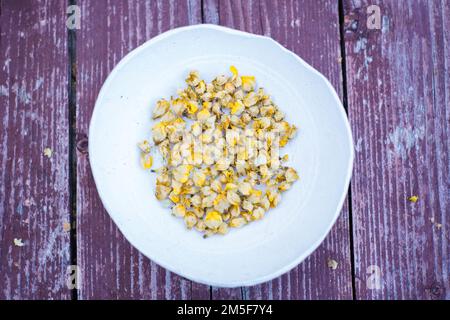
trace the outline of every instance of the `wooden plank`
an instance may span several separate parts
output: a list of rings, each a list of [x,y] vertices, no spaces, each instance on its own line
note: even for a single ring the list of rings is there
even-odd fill
[[[344,7],[346,16],[345,41],[347,68],[349,114],[356,144],[356,158],[352,188],[352,199],[355,251],[356,295],[358,299],[450,299],[449,184],[449,109],[450,18],[450,2],[445,0],[413,1],[345,1]],[[367,8],[370,4],[379,6],[381,14],[381,29],[367,29]],[[412,203],[407,200],[410,195],[418,195],[418,203]],[[377,275],[380,280],[377,288]]]
[[[161,268],[143,256],[126,241],[103,208],[92,178],[88,160],[87,147],[87,137],[89,122],[97,95],[104,80],[117,62],[128,52],[152,37],[174,27],[201,22],[201,12],[200,1],[193,0],[173,1],[129,1],[105,2],[96,1],[80,1],[82,20],[81,30],[77,31],[76,51],[77,71],[77,137],[79,147],[77,153],[77,250],[78,264],[82,271],[82,281],[79,295],[79,299],[109,299],[113,298],[162,299],[172,299],[209,298],[209,287],[193,283]]]
[[[68,181],[68,68],[67,33],[65,22],[66,1],[11,1],[1,1],[0,38],[1,61],[0,66],[0,141],[2,148],[0,159],[0,250],[0,299],[70,299],[71,292],[66,285],[66,272],[70,262],[70,232],[65,231],[64,224],[70,221]],[[44,148],[51,148],[54,154],[49,158],[43,155]],[[14,244],[14,238],[22,239],[24,246],[20,247]]]
[[[307,0],[301,1],[214,1],[210,0],[204,2],[204,11],[206,15],[206,22],[217,22],[222,25],[258,34],[263,34],[273,38],[289,49],[295,52],[329,78],[332,83],[342,98],[342,77],[340,59],[340,48],[338,2],[333,0],[323,1],[319,4]],[[290,272],[272,281],[261,285],[240,289],[226,289],[212,288],[213,298],[242,298],[251,299],[352,299],[352,288],[349,227],[349,214],[347,200],[343,211],[331,233],[317,251],[296,268]],[[331,270],[327,265],[328,258],[338,261],[339,265],[337,270]]]

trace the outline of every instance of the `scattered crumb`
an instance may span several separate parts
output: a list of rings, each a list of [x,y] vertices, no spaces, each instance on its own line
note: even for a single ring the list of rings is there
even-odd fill
[[[24,242],[23,244],[22,239],[14,238],[14,245],[20,247],[24,246]]]
[[[71,227],[70,223],[68,222],[64,222],[63,225],[63,230],[66,232],[70,231]]]
[[[338,56],[337,61],[339,64],[342,63],[343,59],[342,57],[339,57]]]
[[[419,198],[417,197],[419,196],[414,195],[412,197],[411,195],[408,199],[410,202],[415,203],[417,202]]]
[[[44,156],[48,157],[49,158],[53,157],[52,156],[52,152],[53,153],[52,149],[47,147],[48,148],[45,148],[43,152]]]
[[[19,267],[20,267],[19,263],[15,262],[14,261],[14,266]]]
[[[442,228],[442,224],[440,223],[436,223],[435,225],[437,229],[441,229]]]
[[[336,270],[338,266],[338,262],[336,260],[332,259],[328,259],[327,264],[328,267],[333,270]]]
[[[29,218],[28,218],[22,221],[26,224],[29,224]]]
[[[434,223],[435,222],[435,218],[433,217],[431,217],[430,220],[431,223]]]

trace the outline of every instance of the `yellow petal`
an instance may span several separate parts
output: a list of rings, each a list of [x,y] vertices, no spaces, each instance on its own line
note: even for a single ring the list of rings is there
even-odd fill
[[[168,111],[170,106],[170,102],[164,99],[162,99],[158,101],[153,111],[152,116],[153,119],[156,119],[160,117]]]
[[[138,146],[141,150],[142,152],[146,153],[150,153],[151,149],[150,143],[146,140],[143,140],[142,142],[138,144]],[[44,153],[45,155],[45,151],[44,149]],[[51,157],[51,154],[50,155]]]
[[[234,114],[239,115],[243,112],[245,108],[244,104],[240,101],[236,101],[233,103],[234,102],[229,103],[229,106],[231,114],[234,115]]]
[[[219,227],[218,229],[218,233],[223,235],[227,233],[228,231],[228,225],[226,223],[222,223]]]
[[[198,112],[197,117],[198,120],[202,122],[206,121],[210,116],[210,111],[209,113],[208,109],[203,108],[202,110]]]
[[[156,188],[155,195],[158,200],[162,200],[166,199],[168,195],[171,190],[171,188],[167,186],[163,185],[157,185]]]
[[[190,229],[195,225],[196,225],[198,219],[197,218],[193,213],[189,212],[185,215],[184,220],[186,225],[188,229]]]
[[[239,187],[236,184],[232,183],[227,183],[225,186],[225,191],[231,190],[235,190]]]
[[[260,207],[257,208],[252,212],[251,217],[252,220],[259,220],[263,218],[264,216],[264,209]]]
[[[173,172],[173,178],[181,183],[185,183],[188,179],[191,171],[193,167],[194,166],[190,165],[184,164],[186,165],[181,165],[174,169]]]
[[[252,188],[251,184],[247,182],[244,182],[239,185],[239,193],[240,191],[242,195],[246,196],[250,195]]]
[[[299,177],[296,171],[292,168],[288,168],[286,171],[285,176],[286,174],[286,181],[289,182],[293,182],[299,179]]]
[[[229,224],[230,227],[236,227],[236,228],[240,227],[246,223],[246,221],[245,219],[241,217],[239,217],[231,219],[230,223]]]
[[[172,202],[176,203],[180,202],[180,197],[177,195],[173,193],[172,192],[169,196],[169,198]]]
[[[213,229],[219,227],[223,221],[221,215],[216,211],[211,211],[206,215],[205,219],[205,223],[209,228]]]
[[[180,217],[184,217],[186,213],[186,209],[182,204],[178,204],[172,208],[172,213],[176,216]]]
[[[255,83],[255,77],[253,76],[243,76],[241,77],[242,83],[242,88],[246,91],[250,91],[254,89]]]
[[[204,186],[206,179],[206,175],[201,171],[196,171],[193,175],[193,180],[195,185],[199,187],[200,187]]]
[[[234,205],[239,205],[241,201],[241,200],[238,194],[235,192],[231,190],[227,191],[227,198],[228,202],[229,202]]]
[[[189,114],[195,114],[193,113],[197,112],[198,108],[198,104],[194,101],[189,101],[186,103],[186,107]]]

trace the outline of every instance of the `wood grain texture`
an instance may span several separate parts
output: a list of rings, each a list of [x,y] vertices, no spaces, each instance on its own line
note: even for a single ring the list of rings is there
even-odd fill
[[[449,182],[449,105],[450,21],[450,2],[446,0],[415,1],[354,1],[346,0],[344,8],[346,16],[345,41],[347,68],[349,114],[356,144],[356,158],[352,189],[352,197],[356,283],[356,298],[364,299],[450,299]],[[368,30],[367,23],[367,5],[377,5],[381,8],[382,22],[380,30]],[[380,275],[380,286],[377,290],[374,272],[379,267]],[[418,203],[412,203],[407,200],[410,195],[418,195]]]
[[[204,4],[205,22],[218,23],[222,25],[258,34],[262,34],[272,37],[283,45],[297,54],[328,77],[342,98],[342,80],[338,2],[333,0],[317,2],[307,1],[272,1],[268,0],[254,1],[242,1],[236,0],[230,1],[206,0]],[[259,285],[251,287],[232,289],[212,288],[212,299],[242,298],[247,299],[352,299],[352,283],[350,249],[349,214],[347,200],[340,217],[329,235],[321,246],[301,264],[290,272],[272,281]],[[334,259],[339,262],[338,270],[331,270],[327,265],[328,259]]]
[[[70,150],[68,33],[65,23],[68,1],[0,0],[0,141],[2,148],[0,165],[0,299],[70,299],[71,293],[65,285],[71,252],[70,233],[63,228],[70,219],[70,152],[74,152],[76,167],[76,259],[82,273],[78,299],[350,299],[450,299],[450,193],[449,162],[450,84],[450,1],[446,0],[320,0],[154,0],[150,1],[76,0],[81,9],[81,29],[76,30],[76,59],[72,66],[76,81],[76,150]],[[320,247],[298,267],[277,279],[257,286],[231,289],[211,287],[191,282],[165,270],[143,256],[128,243],[106,213],[98,196],[89,165],[87,132],[92,111],[99,90],[109,72],[126,53],[152,37],[174,27],[201,22],[219,24],[271,37],[300,56],[330,79],[342,99],[343,95],[342,62],[345,62],[349,116],[356,146],[356,159],[351,191],[352,223],[347,200],[334,229]],[[367,30],[368,5],[379,5],[382,17],[380,30]],[[343,3],[345,56],[341,58],[338,3]],[[353,225],[355,289],[353,298],[349,223]],[[337,270],[328,269],[327,262],[331,258],[340,263]],[[51,159],[42,155],[46,146],[54,150]],[[20,247],[14,245],[14,238],[21,238],[25,245]],[[406,199],[417,194],[420,200],[414,204]],[[379,270],[380,288],[376,288],[376,271]]]
[[[76,52],[77,74],[77,138],[78,142],[77,157],[77,250],[78,264],[82,271],[82,283],[78,293],[80,299],[209,299],[210,294],[208,286],[193,284],[189,281],[169,272],[158,266],[142,255],[128,243],[104,210],[96,190],[89,166],[87,148],[87,137],[89,122],[97,95],[106,77],[120,59],[128,52],[152,37],[171,28],[201,22],[201,10],[200,1],[187,0],[177,1],[77,1],[81,7],[82,21],[81,29],[77,31]]]
[[[63,229],[63,224],[70,221],[68,181],[68,76],[67,34],[65,23],[66,1],[5,1],[0,2],[0,39],[0,106],[0,141],[2,150],[0,160],[0,299],[70,299],[70,291],[66,286],[66,270],[70,263],[70,234]],[[43,150],[48,147],[53,150],[53,156],[49,159],[43,155]],[[14,238],[22,239],[24,246],[14,246]]]

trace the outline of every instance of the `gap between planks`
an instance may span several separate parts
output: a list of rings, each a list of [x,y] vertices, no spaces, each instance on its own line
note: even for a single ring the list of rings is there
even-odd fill
[[[67,39],[68,53],[68,75],[69,73],[68,90],[69,140],[68,162],[69,160],[69,189],[70,227],[70,264],[73,266],[77,266],[77,227],[76,223],[77,219],[77,174],[76,135],[76,116],[77,112],[76,97],[77,84],[76,53],[76,29],[67,28],[68,40]],[[78,300],[78,292],[76,287],[71,290],[71,300]],[[76,0],[69,0],[68,5],[76,5]]]

